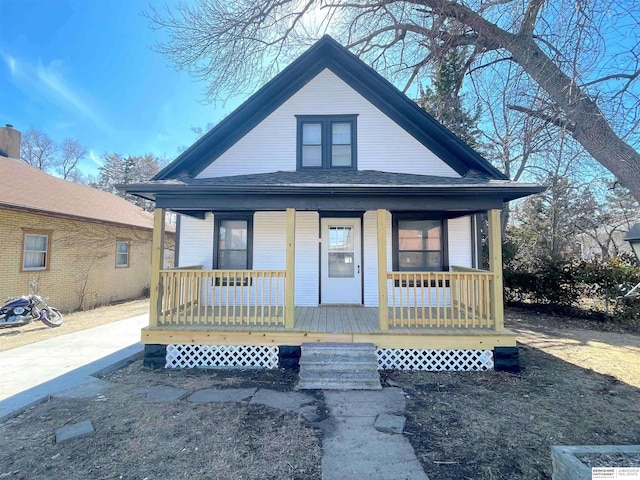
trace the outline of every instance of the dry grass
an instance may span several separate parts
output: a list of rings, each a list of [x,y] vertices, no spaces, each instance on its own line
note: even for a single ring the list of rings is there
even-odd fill
[[[144,370],[137,361],[132,366],[108,376],[108,380],[118,382],[118,387],[106,392],[104,397],[69,400],[56,399],[36,407],[0,425],[0,436],[3,440],[0,450],[0,478],[17,479],[141,479],[169,478],[174,479],[320,479],[321,443],[319,431],[307,425],[296,415],[263,406],[243,403],[194,404],[182,400],[164,404],[146,402],[134,389],[145,385],[167,384],[186,388],[189,393],[202,388],[223,388],[239,386],[261,387],[279,385],[281,389],[293,386],[292,373],[278,371],[272,372],[173,372]],[[54,444],[54,431],[66,423],[74,423],[91,419],[96,431],[92,436],[59,445]]]
[[[627,384],[640,388],[640,335],[619,333],[615,331],[605,331],[593,328],[593,322],[586,321],[582,323],[577,319],[555,316],[540,315],[522,310],[510,310],[506,318],[506,326],[518,334],[518,341],[524,345],[538,349],[566,362],[606,375],[610,375]]]
[[[552,445],[640,444],[640,383],[637,376],[640,363],[640,337],[636,336],[573,328],[551,328],[548,323],[559,319],[541,318],[521,312],[509,312],[506,326],[521,333],[520,357],[523,373],[516,375],[500,372],[405,373],[395,372],[385,376],[401,384],[408,395],[408,432],[417,454],[430,480],[451,479],[493,480],[498,479],[550,479],[552,471],[550,449]]]
[[[63,324],[59,327],[49,328],[39,321],[22,327],[0,329],[0,351],[4,351],[30,344],[58,336],[95,327],[120,320],[148,313],[149,309],[149,299],[142,299],[133,301],[65,315]]]

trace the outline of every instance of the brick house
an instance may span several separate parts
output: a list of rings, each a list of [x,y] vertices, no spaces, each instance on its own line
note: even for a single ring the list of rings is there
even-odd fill
[[[28,293],[30,285],[34,285],[38,293],[49,298],[50,304],[64,311],[87,308],[122,300],[137,298],[148,292],[153,228],[153,215],[112,194],[69,182],[49,175],[15,158],[19,155],[19,132],[4,126],[0,132],[0,207],[0,299]],[[175,230],[170,226],[167,231],[171,243]]]

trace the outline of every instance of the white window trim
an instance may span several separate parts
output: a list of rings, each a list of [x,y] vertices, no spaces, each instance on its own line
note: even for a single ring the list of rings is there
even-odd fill
[[[116,243],[116,255],[115,264],[116,268],[128,268],[130,265],[130,242],[127,240],[117,240]],[[126,260],[127,258],[126,264],[124,264],[118,263],[118,259],[120,255],[125,255],[124,253],[120,253],[118,248],[119,244],[123,244],[122,243],[127,245]]]
[[[51,232],[47,231],[29,230],[25,230],[23,233],[23,239],[21,263],[21,271],[45,271],[49,269],[50,259],[50,254]],[[26,250],[27,236],[31,236],[46,237],[46,248],[44,251]],[[25,267],[26,253],[44,253],[44,266],[32,267]]]

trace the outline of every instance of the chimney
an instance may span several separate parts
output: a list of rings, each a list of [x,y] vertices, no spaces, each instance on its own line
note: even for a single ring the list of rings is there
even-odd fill
[[[0,156],[18,159],[20,158],[21,132],[14,129],[12,125],[8,124],[4,127],[0,127]]]

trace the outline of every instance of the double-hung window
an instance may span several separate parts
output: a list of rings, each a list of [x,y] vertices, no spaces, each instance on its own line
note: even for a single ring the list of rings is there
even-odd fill
[[[298,116],[297,141],[297,158],[298,169],[356,169],[356,134],[357,130],[356,115],[337,115],[335,116]]]
[[[117,240],[116,243],[116,268],[122,268],[129,267],[129,242],[125,240]]]
[[[43,270],[49,270],[50,244],[50,232],[40,231],[25,231],[23,239],[22,271]]]
[[[393,228],[394,258],[394,269],[398,271],[445,271],[448,267],[446,244],[446,237],[447,221],[441,219],[429,218],[394,216]]]
[[[237,215],[229,216],[218,213],[215,217],[214,248],[214,269],[227,270],[247,270],[252,268],[252,215]]]
[[[215,214],[214,229],[214,245],[213,268],[220,270],[252,270],[252,256],[253,214]],[[238,278],[233,278],[216,278],[215,286],[247,286],[251,280],[246,278],[242,281]]]

